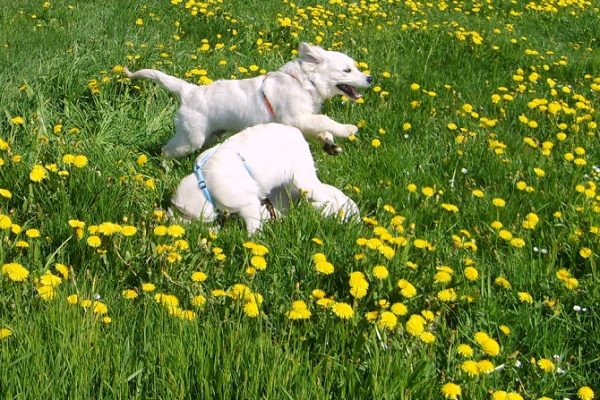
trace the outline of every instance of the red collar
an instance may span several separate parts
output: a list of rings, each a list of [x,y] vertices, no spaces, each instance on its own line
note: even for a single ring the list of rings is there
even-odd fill
[[[274,120],[276,119],[276,115],[273,106],[267,97],[263,89],[262,94],[263,100],[271,118]]]

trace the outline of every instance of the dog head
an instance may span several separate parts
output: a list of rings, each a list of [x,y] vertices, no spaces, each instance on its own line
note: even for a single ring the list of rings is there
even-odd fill
[[[354,60],[348,56],[340,52],[324,50],[320,47],[310,45],[306,43],[301,43],[299,47],[299,57],[301,61],[301,67],[322,96],[327,99],[339,95],[344,95],[352,100],[356,100],[362,96],[356,89],[369,87],[372,81],[372,77],[359,71]]]
[[[217,211],[213,205],[208,200],[205,195],[199,187],[197,178],[194,174],[190,174],[183,178],[171,200],[171,202],[180,213],[183,218],[189,220],[196,219],[200,219],[206,222],[213,222],[217,217]]]

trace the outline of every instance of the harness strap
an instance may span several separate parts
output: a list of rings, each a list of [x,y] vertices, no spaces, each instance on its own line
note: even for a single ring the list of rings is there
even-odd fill
[[[194,165],[193,171],[197,179],[199,188],[202,192],[208,202],[216,209],[214,202],[206,184],[202,169],[205,164],[218,148],[221,145],[217,145],[205,154],[199,162]],[[272,204],[267,196],[266,198],[261,201],[261,205],[265,205],[272,219],[275,219],[276,214]],[[251,169],[243,156],[239,152],[238,154],[244,167],[251,178],[256,181]]]
[[[203,166],[212,155],[216,151],[220,145],[217,145],[207,152],[203,158],[199,162],[194,165],[193,171],[196,177],[198,182],[198,186],[204,195],[207,201],[215,208],[216,208],[209,190],[208,190],[202,170]]]

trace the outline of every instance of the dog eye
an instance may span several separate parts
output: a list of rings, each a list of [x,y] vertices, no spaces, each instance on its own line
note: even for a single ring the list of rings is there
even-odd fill
[[[342,72],[349,73],[351,72],[351,68],[347,68]]]

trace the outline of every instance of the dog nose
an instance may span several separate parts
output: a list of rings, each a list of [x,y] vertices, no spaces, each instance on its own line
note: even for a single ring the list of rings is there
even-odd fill
[[[366,80],[369,85],[371,84],[373,79],[372,76],[368,76],[367,75]]]

